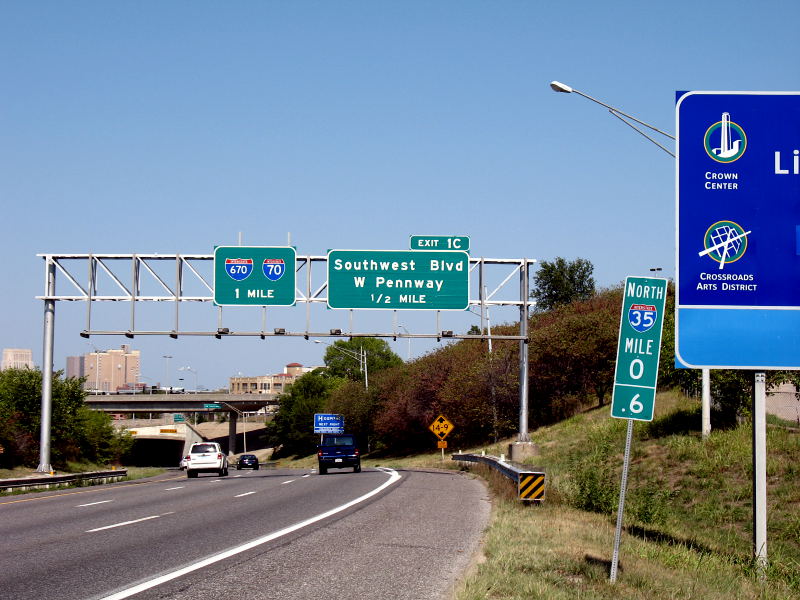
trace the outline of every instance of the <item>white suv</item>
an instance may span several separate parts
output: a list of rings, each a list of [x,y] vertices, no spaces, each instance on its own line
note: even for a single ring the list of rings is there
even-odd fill
[[[189,478],[197,477],[198,473],[205,472],[212,472],[216,473],[220,476],[228,476],[228,460],[226,455],[222,450],[219,444],[214,442],[200,442],[192,444],[186,459],[186,471]]]

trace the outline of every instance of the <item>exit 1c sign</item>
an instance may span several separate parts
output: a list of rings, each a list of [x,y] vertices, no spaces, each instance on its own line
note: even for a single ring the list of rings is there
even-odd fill
[[[422,235],[411,235],[409,246],[411,250],[453,250],[470,251],[470,240],[469,236],[438,236],[432,235],[428,236]]]
[[[667,280],[662,278],[628,277],[625,281],[624,297],[622,307],[618,348],[612,400],[611,417],[648,421],[653,418],[664,313],[667,291]]]

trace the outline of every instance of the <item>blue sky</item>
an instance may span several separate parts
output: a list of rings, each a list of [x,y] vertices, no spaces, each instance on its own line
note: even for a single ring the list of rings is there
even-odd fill
[[[43,263],[36,253],[211,253],[215,245],[236,243],[240,231],[246,245],[283,245],[289,234],[300,255],[322,255],[330,248],[405,249],[411,234],[469,234],[474,257],[590,259],[598,285],[606,286],[657,267],[674,274],[674,160],[597,106],[581,97],[551,92],[548,82],[557,79],[670,132],[674,131],[674,90],[800,90],[797,1],[727,2],[461,2],[117,2],[3,2],[0,6],[0,77],[4,91],[0,112],[0,196],[3,200],[1,346],[31,348],[41,364]],[[320,364],[323,347],[303,340],[137,338],[131,344],[144,352],[142,374],[153,381],[180,377],[175,368],[191,365],[203,386],[222,387],[230,375],[279,372],[286,363]],[[63,369],[66,355],[88,352],[90,344],[78,335],[85,322],[85,306],[60,302],[56,310],[55,367]],[[305,307],[270,311],[271,324],[303,327]],[[432,315],[400,315],[400,322],[413,332],[433,331]],[[390,316],[357,314],[355,328],[388,330]],[[91,345],[117,348],[125,338],[92,337]],[[216,311],[206,304],[197,321],[216,327]],[[476,318],[449,315],[455,329],[466,330]],[[411,353],[418,356],[436,345],[414,339]],[[392,344],[405,358],[407,341]],[[495,323],[515,319],[498,311]],[[174,356],[168,374],[163,354]],[[322,322],[345,318],[322,314]],[[127,329],[125,317],[113,327]]]

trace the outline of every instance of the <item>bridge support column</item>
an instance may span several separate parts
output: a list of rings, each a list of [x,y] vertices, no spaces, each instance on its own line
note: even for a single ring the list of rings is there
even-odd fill
[[[229,445],[228,454],[230,456],[236,453],[236,437],[238,416],[236,412],[230,410],[229,415]]]

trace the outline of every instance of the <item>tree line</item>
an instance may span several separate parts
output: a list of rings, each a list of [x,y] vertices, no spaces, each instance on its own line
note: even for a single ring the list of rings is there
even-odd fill
[[[435,449],[437,439],[427,428],[439,414],[444,414],[455,426],[447,440],[451,448],[464,448],[497,441],[517,434],[519,418],[519,343],[512,341],[494,341],[491,353],[485,341],[463,339],[405,364],[383,340],[362,338],[335,342],[324,355],[327,368],[302,376],[280,399],[280,408],[268,428],[270,441],[285,455],[306,455],[314,452],[318,438],[312,430],[314,412],[343,414],[348,431],[358,435],[364,448],[375,453],[404,454]],[[534,309],[528,323],[529,425],[530,430],[609,403],[612,390],[624,284],[596,290],[592,265],[587,259],[543,261],[534,278]],[[711,378],[715,428],[731,425],[748,414],[752,392],[752,374],[741,370],[713,370]],[[670,282],[659,370],[659,387],[680,388],[689,395],[699,395],[701,371],[676,368],[674,360],[674,290]],[[364,347],[370,356],[368,388],[354,358]],[[785,381],[800,382],[796,372],[768,372],[768,387]],[[512,335],[518,331],[518,323],[493,327],[493,333]]]
[[[110,416],[102,412],[91,410],[85,404],[86,393],[83,389],[83,378],[64,378],[62,371],[54,373],[52,389],[51,462],[56,469],[64,469],[71,463],[109,464],[118,461],[131,448],[133,441],[130,435],[117,431],[112,427]],[[40,445],[42,373],[39,369],[8,369],[0,371],[0,468],[10,469],[20,466],[34,467],[38,465]]]

